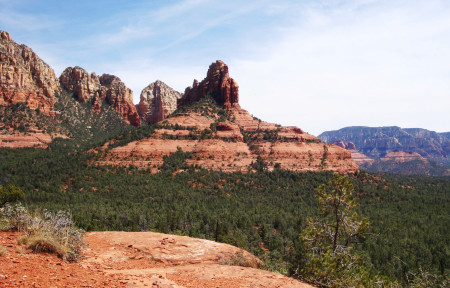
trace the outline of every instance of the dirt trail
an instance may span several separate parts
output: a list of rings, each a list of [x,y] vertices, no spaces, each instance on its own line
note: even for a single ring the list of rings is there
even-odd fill
[[[92,232],[86,234],[85,241],[87,245],[83,252],[84,258],[77,263],[66,263],[52,255],[40,254],[32,254],[22,246],[17,244],[18,233],[0,233],[1,245],[7,249],[6,255],[0,256],[0,287],[154,287],[167,288],[190,287],[194,288],[219,287],[224,288],[247,287],[291,287],[308,288],[313,287],[282,275],[255,268],[261,261],[247,252],[232,246],[211,241],[179,236],[148,232]],[[251,267],[230,266],[237,263]]]

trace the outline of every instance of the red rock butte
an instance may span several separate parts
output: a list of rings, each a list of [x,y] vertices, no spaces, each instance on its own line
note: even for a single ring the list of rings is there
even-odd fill
[[[253,165],[259,157],[267,163],[269,170],[280,168],[299,172],[312,171],[332,171],[352,173],[360,169],[351,158],[350,152],[336,145],[323,144],[317,137],[306,133],[297,127],[284,127],[256,119],[239,106],[238,84],[230,77],[228,66],[220,60],[210,65],[205,79],[200,82],[194,80],[194,87],[187,87],[183,96],[177,100],[177,107],[185,106],[182,113],[178,113],[167,118],[167,111],[158,111],[164,104],[167,108],[178,97],[168,96],[171,92],[162,93],[160,87],[170,91],[165,84],[158,81],[149,85],[141,95],[140,111],[143,118],[154,119],[161,119],[159,127],[150,137],[136,141],[109,150],[105,157],[97,163],[101,165],[131,165],[142,168],[150,168],[152,172],[158,172],[165,156],[174,153],[179,149],[192,153],[192,157],[185,162],[190,165],[196,165],[208,169],[229,172],[247,172],[252,170]],[[227,115],[226,120],[212,112],[215,108],[207,105],[200,108],[190,109],[190,105],[201,100],[207,96],[211,96]],[[107,148],[107,144],[101,149]]]
[[[228,66],[222,60],[217,60],[216,62],[211,64],[209,67],[206,78],[199,83],[196,79],[191,87],[186,88],[185,92],[182,98],[178,100],[178,106],[189,105],[203,98],[209,94],[221,105],[229,109],[232,107],[239,107],[239,87],[235,80],[229,76]]]

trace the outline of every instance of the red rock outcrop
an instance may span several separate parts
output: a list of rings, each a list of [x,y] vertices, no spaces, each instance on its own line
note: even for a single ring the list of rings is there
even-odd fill
[[[228,110],[232,107],[239,107],[239,87],[235,80],[229,77],[228,67],[222,60],[218,60],[210,65],[205,79],[199,83],[196,79],[191,87],[186,88],[185,92],[182,98],[178,100],[178,106],[189,105],[199,100],[209,94],[221,105],[224,105]]]
[[[77,67],[69,67],[64,70],[59,79],[62,86],[68,90],[73,92],[78,101],[82,103],[86,103],[90,101],[95,97],[96,93],[99,93],[100,99],[104,100],[106,95],[105,94],[105,89],[100,89],[102,88],[98,76],[94,73],[89,74],[87,71],[80,67],[76,66]]]
[[[150,232],[94,232],[86,233],[84,240],[87,245],[83,247],[82,253],[84,257],[77,263],[67,263],[53,255],[45,253],[33,253],[29,250],[19,240],[23,233],[15,232],[0,232],[0,247],[4,247],[4,255],[0,257],[1,264],[0,287],[34,287],[138,287],[173,288],[201,288],[270,287],[314,288],[313,286],[274,272],[255,268],[261,261],[246,251],[229,245],[201,239]],[[240,260],[237,264],[236,258]]]
[[[123,82],[116,76],[107,74],[103,74],[99,79],[102,86],[106,88],[106,98],[116,111],[127,119],[132,125],[137,126],[141,126],[140,117],[133,103],[133,93],[131,89],[127,88]]]
[[[403,163],[416,160],[419,160],[423,162],[427,162],[429,161],[416,152],[397,151],[393,151],[386,154],[384,157],[380,158],[381,161],[393,161],[399,163]]]
[[[80,67],[67,67],[60,76],[60,82],[63,87],[70,91],[73,91],[78,100],[83,103],[92,102],[94,111],[100,112],[102,101],[106,99],[117,112],[127,119],[129,123],[135,126],[140,126],[140,117],[137,112],[136,108],[133,104],[133,92],[117,77],[112,75],[104,74],[99,77],[94,73],[90,74]]]
[[[190,104],[199,100],[209,94],[213,96],[219,107],[207,101],[203,102],[201,107],[186,108],[184,112],[165,119],[160,123],[162,128],[156,130],[152,136],[123,146],[111,149],[102,160],[97,163],[101,165],[131,165],[143,168],[151,168],[151,172],[157,172],[163,161],[164,156],[174,153],[179,149],[192,154],[191,158],[186,160],[187,164],[200,166],[207,169],[229,172],[239,171],[244,172],[252,170],[252,165],[260,156],[267,163],[270,170],[280,167],[284,169],[300,172],[307,171],[321,171],[325,170],[352,173],[360,169],[351,158],[350,152],[338,146],[324,144],[316,137],[306,133],[297,127],[286,127],[262,121],[253,117],[245,110],[240,108],[238,101],[238,87],[235,81],[229,77],[228,68],[221,60],[210,65],[206,78],[201,82],[194,81],[194,87],[186,89],[184,96],[178,100],[178,106]],[[157,96],[159,92],[151,92],[158,88],[154,85],[149,87],[150,93]],[[226,111],[218,112],[223,106]],[[145,105],[145,109],[151,105]]]
[[[186,160],[187,165],[197,165],[207,169],[229,172],[241,171],[247,173],[260,155],[271,170],[278,166],[284,169],[300,172],[309,171],[332,171],[352,173],[360,169],[351,158],[350,152],[335,145],[327,145],[323,143],[315,136],[305,133],[297,127],[284,127],[254,119],[248,112],[242,109],[233,108],[229,112],[234,122],[228,120],[220,122],[210,115],[204,115],[200,112],[189,112],[168,118],[161,122],[163,129],[157,129],[152,136],[129,144],[111,149],[103,159],[96,164],[103,165],[118,165],[127,166],[131,165],[143,168],[150,168],[154,173],[159,171],[158,167],[162,166],[164,156],[174,153],[179,149],[192,154],[191,158]],[[210,129],[215,126],[215,131]]]
[[[4,31],[0,31],[0,105],[7,105],[19,103],[26,103],[31,109],[35,109],[39,108],[43,113],[50,115],[55,101],[55,93],[60,91],[59,81],[55,76],[53,69],[40,59],[35,52],[25,45],[20,45],[13,41],[8,33]]]
[[[157,80],[157,81],[148,85],[141,93],[140,98],[140,102],[138,105],[138,112],[142,119],[147,122],[151,124],[156,123],[166,118],[166,117],[177,109],[177,102],[182,96],[182,94],[176,91],[161,81]]]

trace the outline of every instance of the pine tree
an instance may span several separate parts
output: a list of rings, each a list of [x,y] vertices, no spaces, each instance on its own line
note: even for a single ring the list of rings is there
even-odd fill
[[[367,218],[361,219],[356,211],[358,205],[353,196],[354,187],[348,177],[335,174],[332,180],[325,184],[320,185],[317,189],[317,198],[319,206],[319,218],[308,218],[305,228],[299,236],[303,242],[304,256],[303,262],[297,271],[299,278],[323,287],[363,287],[368,278],[368,271],[363,265],[364,257],[353,249],[363,239],[370,223]]]

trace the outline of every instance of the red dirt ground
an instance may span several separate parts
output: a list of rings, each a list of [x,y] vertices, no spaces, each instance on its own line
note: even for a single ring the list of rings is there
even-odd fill
[[[149,232],[95,232],[87,233],[84,240],[87,244],[83,251],[83,258],[77,263],[66,263],[54,255],[44,254],[35,254],[28,250],[24,245],[18,244],[18,240],[23,234],[15,232],[0,232],[0,244],[4,252],[0,259],[0,287],[143,287],[176,288],[185,287],[200,288],[219,287],[224,288],[247,287],[285,287],[311,288],[311,286],[279,274],[255,268],[261,261],[244,250],[228,245],[206,240]],[[234,260],[252,267],[233,266],[230,265]]]

